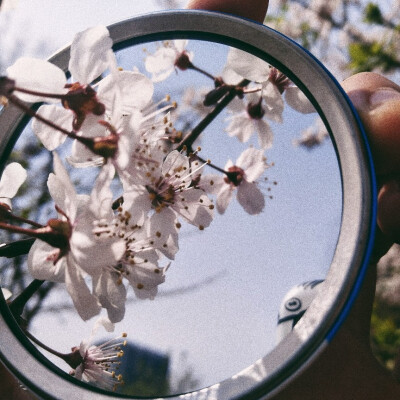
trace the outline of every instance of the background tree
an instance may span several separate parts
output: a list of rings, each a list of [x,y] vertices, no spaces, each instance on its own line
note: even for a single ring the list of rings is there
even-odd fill
[[[318,0],[271,0],[270,5],[270,12],[266,20],[266,24],[289,36],[308,49],[324,63],[334,74],[339,80],[354,73],[365,71],[376,71],[388,75],[394,75],[400,66],[399,46],[400,30],[400,2],[396,0],[387,0],[376,2],[361,0],[334,0],[329,2]]]

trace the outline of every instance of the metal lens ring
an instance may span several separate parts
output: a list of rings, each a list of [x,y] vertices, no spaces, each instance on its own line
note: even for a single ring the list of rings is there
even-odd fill
[[[303,368],[327,345],[336,332],[356,295],[365,272],[371,250],[376,212],[375,197],[375,183],[370,154],[362,128],[352,106],[340,86],[321,64],[307,52],[288,38],[264,26],[228,15],[199,11],[160,12],[124,21],[108,27],[116,50],[153,40],[165,40],[171,38],[190,38],[213,41],[240,48],[263,59],[277,67],[301,88],[315,106],[329,131],[336,150],[341,172],[343,195],[343,211],[339,238],[334,256],[326,281],[325,289],[298,324],[293,332],[270,353],[234,376],[221,382],[193,393],[168,398],[215,399],[246,399],[267,398],[291,379],[294,373]],[[20,381],[40,397],[66,399],[76,398],[95,399],[110,399],[114,395],[78,382],[54,366],[37,351],[24,336],[13,319],[4,300],[1,299],[0,352],[3,361]],[[27,120],[21,112],[12,107],[3,110],[0,119],[0,154],[3,165]],[[69,57],[69,48],[64,48],[49,60],[66,71]]]

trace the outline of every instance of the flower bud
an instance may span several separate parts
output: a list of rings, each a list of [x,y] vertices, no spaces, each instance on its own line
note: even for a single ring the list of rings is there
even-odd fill
[[[0,221],[2,221],[10,219],[11,215],[11,209],[9,205],[1,201],[0,202]]]
[[[243,180],[245,172],[242,168],[235,166],[231,166],[233,167],[228,168],[228,171],[224,180],[227,183],[231,183],[235,186],[239,186]]]
[[[15,88],[15,81],[4,76],[0,77],[0,96],[8,97],[11,95]]]
[[[179,54],[175,61],[175,66],[181,70],[183,71],[188,69],[191,68],[192,64],[189,58],[188,52],[184,51],[183,52]]]
[[[261,102],[262,98],[259,99],[261,100],[255,103],[249,103],[247,107],[247,111],[249,116],[253,119],[262,119],[263,115],[264,117],[265,112],[261,104]]]
[[[65,221],[58,219],[50,219],[45,227],[37,229],[35,237],[39,238],[53,247],[60,249],[63,254],[69,249],[69,240],[72,233],[72,229],[71,225],[69,221]]]
[[[75,114],[75,118],[73,122],[73,130],[78,131],[82,125],[87,114],[92,114],[100,116],[104,114],[105,110],[104,104],[99,101],[97,97],[97,92],[89,85],[82,85],[78,82],[73,84],[67,84],[66,86],[69,90],[62,100],[62,104],[64,108],[72,110]]]
[[[118,149],[118,136],[113,134],[103,138],[95,138],[92,151],[96,154],[105,158],[105,159],[112,158],[114,157]]]

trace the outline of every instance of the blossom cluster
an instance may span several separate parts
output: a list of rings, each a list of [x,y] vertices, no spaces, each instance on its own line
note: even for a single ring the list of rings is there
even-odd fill
[[[285,103],[301,113],[313,112],[314,108],[285,75],[264,61],[232,47],[228,53],[226,66],[220,77],[215,77],[194,64],[194,54],[187,49],[187,40],[163,42],[153,54],[147,54],[145,65],[148,76],[134,68],[129,72],[118,67],[108,30],[98,25],[76,35],[72,43],[68,69],[72,76],[69,81],[63,71],[50,62],[24,57],[7,69],[7,77],[0,77],[0,94],[33,116],[32,129],[44,147],[53,153],[53,171],[47,179],[47,187],[58,215],[43,225],[15,217],[11,207],[11,199],[26,178],[26,171],[17,164],[11,164],[5,169],[0,185],[0,228],[29,235],[36,239],[28,254],[28,269],[35,279],[64,283],[78,313],[83,320],[89,320],[105,309],[110,323],[120,322],[124,317],[128,285],[140,299],[154,299],[179,248],[179,236],[182,224],[187,223],[202,231],[210,225],[216,211],[223,215],[236,192],[238,202],[249,215],[257,215],[265,209],[265,197],[259,184],[269,165],[265,153],[273,144],[272,122],[281,122]],[[154,101],[155,84],[168,78],[175,71],[182,71],[194,70],[212,79],[214,85],[202,94],[203,100],[198,110],[204,119],[188,133],[178,132],[174,126],[179,114],[175,111],[177,104],[167,95],[160,101]],[[214,116],[225,107],[227,111],[227,134],[246,144],[254,133],[258,139],[258,148],[251,146],[244,150],[234,164],[230,159],[222,169],[200,155],[200,149],[192,146],[202,132],[200,128],[210,115]],[[96,177],[89,193],[78,193],[67,169],[96,170]],[[93,365],[91,378],[99,379],[104,350],[81,344],[79,355]],[[16,220],[33,224],[34,229],[17,227],[9,223]],[[85,368],[92,370],[84,364],[73,373],[79,378],[83,378]],[[45,103],[33,112],[26,103]]]

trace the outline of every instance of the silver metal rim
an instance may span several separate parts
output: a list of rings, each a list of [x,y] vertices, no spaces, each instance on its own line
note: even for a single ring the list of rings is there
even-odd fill
[[[157,13],[124,21],[108,27],[116,49],[151,40],[161,34],[164,38],[175,37],[189,37],[227,43],[253,53],[279,67],[313,99],[328,127],[335,143],[342,176],[343,196],[343,211],[341,228],[336,250],[326,281],[325,291],[319,296],[291,334],[270,353],[236,375],[217,384],[189,394],[169,397],[173,399],[184,398],[197,399],[268,398],[290,381],[299,370],[305,368],[324,348],[334,335],[350,306],[364,275],[371,250],[376,216],[375,193],[375,183],[370,154],[360,124],[350,103],[338,84],[319,62],[288,38],[264,26],[228,15],[199,11],[176,11]],[[9,312],[4,301],[0,301],[0,355],[3,361],[22,382],[38,395],[44,398],[70,399],[74,398],[97,399],[115,398],[115,395],[93,389],[69,377],[45,360],[22,334]],[[21,112],[11,106],[3,110],[0,120],[0,154],[3,165],[16,139],[18,132],[26,123]],[[65,47],[49,60],[66,71],[69,57],[69,47]],[[286,66],[290,66],[290,71],[285,71]]]

